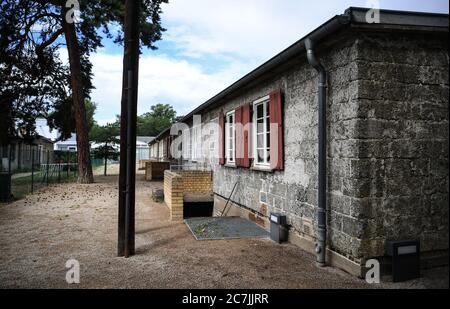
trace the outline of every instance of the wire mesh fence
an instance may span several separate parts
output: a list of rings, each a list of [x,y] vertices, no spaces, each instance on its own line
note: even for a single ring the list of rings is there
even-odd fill
[[[95,176],[118,176],[120,171],[120,164],[118,160],[106,159],[106,163],[104,159],[91,158],[91,163],[94,175]]]
[[[54,183],[72,182],[77,180],[77,168],[76,153],[70,152],[53,151],[53,149],[45,148],[45,145],[28,145],[19,143],[15,144],[12,144],[1,147],[0,186],[0,202],[7,202],[19,199],[40,189]]]
[[[29,145],[19,142],[0,147],[0,203],[10,202],[21,198],[51,184],[57,183],[76,182],[78,175],[77,152],[69,150],[65,151],[53,151],[53,144]],[[119,175],[120,167],[119,161],[108,156],[107,158],[97,158],[92,154],[91,161],[94,176],[115,176]],[[146,153],[137,152],[137,156],[140,158],[146,157]]]

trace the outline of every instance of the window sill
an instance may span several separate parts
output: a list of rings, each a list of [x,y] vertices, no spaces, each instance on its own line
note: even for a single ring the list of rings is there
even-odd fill
[[[275,171],[268,166],[252,166],[250,169],[254,171],[258,171],[271,173]]]
[[[231,168],[237,169],[236,168],[238,167],[234,164],[228,163],[224,165],[224,167]]]

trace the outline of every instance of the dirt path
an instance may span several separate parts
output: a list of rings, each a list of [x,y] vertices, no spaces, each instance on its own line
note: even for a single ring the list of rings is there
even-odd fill
[[[362,288],[373,287],[341,271],[332,268],[316,269],[313,256],[292,245],[276,245],[266,239],[201,242],[195,241],[184,223],[171,223],[166,205],[154,203],[149,196],[153,188],[161,188],[163,183],[146,183],[138,180],[137,186],[136,241],[137,255],[129,259],[116,258],[117,228],[117,177],[96,177],[97,183],[92,185],[64,184],[49,187],[32,196],[9,205],[0,205],[0,288],[39,288]],[[81,265],[81,284],[69,286],[65,280],[65,262],[70,259],[77,259]]]

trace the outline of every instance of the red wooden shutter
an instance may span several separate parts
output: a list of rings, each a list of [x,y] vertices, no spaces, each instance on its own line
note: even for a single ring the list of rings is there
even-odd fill
[[[222,110],[221,110],[219,114],[219,130],[218,134],[219,138],[218,144],[219,142],[219,164],[221,165],[225,165],[225,123],[224,114]]]
[[[270,143],[270,168],[273,170],[284,170],[284,152],[283,129],[283,116],[282,95],[281,90],[277,90],[270,94],[270,122],[271,126]],[[273,128],[277,128],[277,132],[272,132]]]
[[[247,104],[242,107],[242,114],[243,136],[243,143],[244,151],[243,149],[244,156],[242,160],[242,167],[248,168],[251,166],[250,161],[249,151],[250,135],[251,110],[251,104]]]
[[[244,137],[242,123],[242,113],[243,107],[241,106],[236,109],[235,110],[235,157],[236,165],[237,167],[241,167],[243,162],[243,158],[244,152],[243,153],[244,141]]]

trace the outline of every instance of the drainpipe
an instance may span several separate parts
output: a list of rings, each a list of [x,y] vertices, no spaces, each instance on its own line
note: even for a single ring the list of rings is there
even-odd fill
[[[315,251],[317,255],[317,264],[323,268],[326,264],[326,240],[327,234],[326,213],[327,209],[326,200],[326,162],[327,153],[326,153],[327,137],[327,73],[325,68],[315,56],[314,51],[314,43],[309,37],[305,41],[305,45],[307,52],[307,58],[310,65],[316,69],[319,74],[319,83],[318,87],[319,99],[319,149],[318,172],[318,201],[317,218],[318,222],[316,240],[317,238]]]

